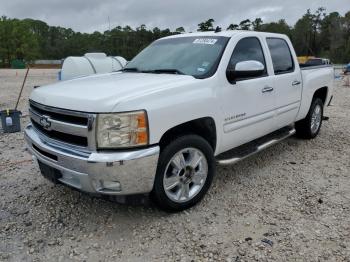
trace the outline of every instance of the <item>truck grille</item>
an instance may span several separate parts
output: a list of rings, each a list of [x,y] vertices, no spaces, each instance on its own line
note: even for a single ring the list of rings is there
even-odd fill
[[[56,108],[39,104],[33,101],[30,101],[29,106],[30,117],[33,126],[43,137],[59,142],[79,147],[88,148],[95,147],[92,134],[94,115],[92,114]]]
[[[51,111],[45,110],[39,107],[41,106],[37,104],[33,104],[35,103],[31,101],[30,104],[30,109],[42,115],[49,116],[53,119],[59,120],[65,122],[74,124],[83,125],[87,126],[88,122],[88,118],[86,117],[82,117],[64,114],[53,111]],[[54,108],[51,109],[54,110]]]
[[[43,134],[52,139],[54,139],[63,142],[75,145],[86,147],[88,146],[87,138],[85,137],[77,136],[55,131],[53,130],[47,130],[45,129],[39,124],[34,121],[32,121],[33,126],[39,131]]]

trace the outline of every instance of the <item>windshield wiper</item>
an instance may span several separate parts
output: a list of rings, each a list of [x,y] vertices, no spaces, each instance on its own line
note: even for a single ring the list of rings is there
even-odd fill
[[[185,73],[177,69],[156,69],[152,70],[142,71],[144,73],[155,73],[160,74],[164,73],[173,74],[185,75]]]
[[[119,71],[126,72],[140,72],[140,70],[136,67],[132,67],[128,68],[124,68]]]
[[[162,69],[144,70],[140,70],[136,67],[132,67],[128,68],[124,68],[118,71],[126,72],[130,72],[147,73],[151,73],[160,74],[165,73],[172,74],[184,75],[186,74],[177,69]]]

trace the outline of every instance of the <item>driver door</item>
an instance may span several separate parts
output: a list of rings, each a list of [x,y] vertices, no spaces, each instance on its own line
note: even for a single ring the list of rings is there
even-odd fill
[[[265,54],[266,54],[260,39],[256,37],[245,37],[238,41],[233,51],[228,67],[234,69],[237,63],[245,61],[257,61],[263,64],[265,68],[264,72],[260,76],[246,78],[242,79],[238,78],[231,82],[227,80],[221,90],[223,92],[221,96],[222,102],[223,118],[223,138],[221,142],[222,152],[246,143],[274,131],[275,127],[274,116],[275,118],[275,93],[273,89],[273,79],[269,76],[266,64]]]

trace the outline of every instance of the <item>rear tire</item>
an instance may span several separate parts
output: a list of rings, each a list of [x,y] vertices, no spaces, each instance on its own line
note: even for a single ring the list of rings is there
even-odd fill
[[[320,129],[322,125],[323,115],[323,108],[324,106],[322,100],[319,98],[314,98],[312,102],[311,106],[307,115],[305,118],[295,123],[296,135],[301,138],[306,139],[312,139],[316,137],[319,133]]]
[[[210,187],[215,171],[215,162],[213,149],[205,139],[197,135],[186,135],[175,139],[171,142],[162,150],[160,155],[153,189],[151,195],[152,198],[159,208],[169,212],[178,212],[190,208],[199,202],[204,196]]]

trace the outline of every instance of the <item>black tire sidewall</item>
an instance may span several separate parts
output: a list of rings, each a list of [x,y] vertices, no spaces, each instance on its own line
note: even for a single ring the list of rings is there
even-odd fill
[[[310,135],[312,138],[316,137],[320,131],[322,125],[323,119],[323,112],[324,108],[323,107],[323,103],[321,99],[319,98],[315,98],[313,102],[309,112],[308,115],[308,127]],[[320,105],[321,109],[321,121],[319,126],[316,132],[312,132],[311,125],[312,119],[312,115],[317,105]]]
[[[209,144],[205,139],[197,135],[186,135],[177,138],[166,146],[161,152],[158,162],[157,170],[153,189],[151,195],[152,198],[160,208],[166,211],[171,212],[175,212],[183,210],[191,207],[200,201],[204,196],[210,187],[212,181],[215,174],[215,161],[212,147]],[[163,181],[166,167],[173,156],[178,152],[183,149],[189,147],[196,148],[202,152],[206,158],[208,165],[208,172],[206,180],[204,185],[199,193],[192,199],[188,201],[183,203],[179,203],[175,202],[168,198],[165,192],[163,185]]]

